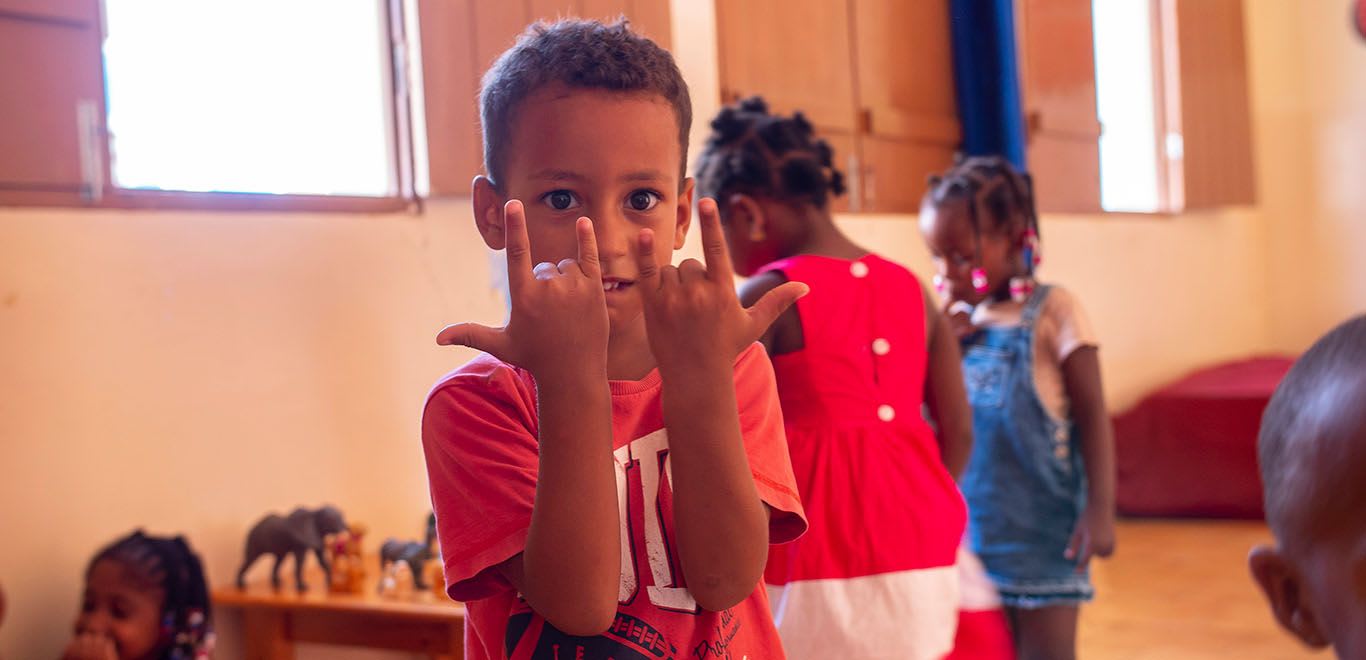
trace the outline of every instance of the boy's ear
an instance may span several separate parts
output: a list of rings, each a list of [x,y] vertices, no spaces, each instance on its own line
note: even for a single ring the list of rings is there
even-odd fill
[[[678,198],[676,213],[676,223],[673,250],[680,250],[684,245],[690,225],[695,182],[692,177],[686,177],[684,181],[683,188]]]
[[[1279,550],[1267,545],[1259,545],[1252,550],[1248,559],[1250,571],[1269,602],[1274,616],[1281,625],[1311,647],[1320,648],[1328,646],[1329,642],[1320,627],[1312,602],[1304,591],[1304,585],[1296,570]]]
[[[743,231],[750,241],[757,242],[765,240],[769,228],[766,215],[763,208],[754,197],[740,193],[735,193],[728,198],[726,206],[730,222],[735,223],[733,226]]]
[[[487,246],[495,251],[505,249],[506,243],[503,208],[506,200],[495,188],[492,181],[486,176],[480,175],[475,177],[472,183],[472,208],[476,225]]]

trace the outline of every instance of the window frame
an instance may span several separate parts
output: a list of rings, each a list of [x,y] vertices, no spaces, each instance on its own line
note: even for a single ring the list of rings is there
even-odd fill
[[[422,203],[416,192],[415,144],[412,123],[412,58],[407,31],[408,0],[383,0],[383,28],[389,42],[381,55],[387,58],[389,83],[386,101],[397,191],[385,196],[262,193],[254,192],[165,190],[117,187],[112,180],[112,159],[110,137],[107,126],[108,104],[103,45],[108,33],[105,17],[105,0],[92,0],[94,17],[71,18],[62,9],[48,16],[28,9],[22,1],[13,9],[0,8],[0,14],[16,20],[43,23],[82,23],[92,19],[98,45],[95,62],[72,62],[75,67],[95,67],[100,73],[98,94],[91,105],[96,111],[96,117],[81,117],[79,131],[83,181],[74,189],[64,185],[12,186],[0,185],[0,207],[53,207],[235,211],[329,212],[379,213],[420,210]],[[71,86],[78,84],[73,76]]]

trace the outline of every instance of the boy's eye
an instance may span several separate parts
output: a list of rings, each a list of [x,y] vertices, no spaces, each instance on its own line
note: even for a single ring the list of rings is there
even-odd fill
[[[627,200],[628,206],[633,210],[640,212],[648,211],[652,209],[662,200],[662,196],[655,192],[646,190],[639,190],[630,194]]]
[[[551,208],[558,211],[565,211],[578,205],[577,197],[572,192],[565,190],[556,190],[545,194],[542,198],[542,201]]]

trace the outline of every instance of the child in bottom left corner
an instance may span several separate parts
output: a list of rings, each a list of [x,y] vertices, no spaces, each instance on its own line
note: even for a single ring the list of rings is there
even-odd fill
[[[93,557],[87,569],[81,604],[74,626],[74,635],[62,655],[62,660],[206,660],[212,657],[214,643],[209,595],[200,560],[183,537],[155,537],[138,530],[111,543]]]

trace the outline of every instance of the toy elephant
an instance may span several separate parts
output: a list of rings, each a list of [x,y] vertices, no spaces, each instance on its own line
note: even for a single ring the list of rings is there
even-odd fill
[[[329,563],[324,552],[324,540],[327,536],[340,533],[347,529],[342,513],[331,505],[314,510],[298,508],[285,517],[273,513],[266,516],[251,529],[246,539],[244,560],[237,577],[238,589],[245,589],[245,573],[258,558],[265,554],[275,555],[270,584],[276,589],[280,588],[279,570],[285,555],[293,555],[295,559],[295,575],[298,592],[307,591],[302,571],[307,554],[312,551],[321,565],[329,585],[331,580]]]
[[[413,586],[419,589],[428,589],[424,573],[425,563],[435,556],[436,527],[434,514],[428,516],[425,543],[405,542],[390,538],[380,547],[380,559],[381,575],[391,563],[402,561],[407,563],[413,576]],[[381,579],[380,590],[384,590],[384,583]]]

